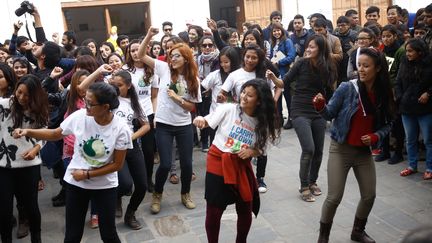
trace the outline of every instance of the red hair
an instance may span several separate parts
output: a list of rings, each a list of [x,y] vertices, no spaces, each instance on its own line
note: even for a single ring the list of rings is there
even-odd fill
[[[173,83],[176,83],[179,75],[183,75],[187,83],[187,87],[188,91],[194,98],[198,97],[199,84],[198,77],[198,68],[196,63],[194,59],[193,53],[191,49],[187,44],[183,43],[175,44],[169,52],[167,57],[167,61],[170,67],[171,75],[171,79]],[[171,63],[171,59],[170,57],[173,50],[177,49],[185,60],[183,69],[183,73],[179,73],[178,69],[173,69]]]

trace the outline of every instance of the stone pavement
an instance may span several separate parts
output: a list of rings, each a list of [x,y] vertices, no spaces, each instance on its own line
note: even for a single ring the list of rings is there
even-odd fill
[[[298,173],[301,150],[294,130],[282,131],[281,142],[270,150],[265,181],[268,186],[268,192],[261,195],[261,211],[257,218],[253,218],[252,225],[247,242],[286,242],[307,243],[316,242],[319,226],[320,210],[327,191],[327,178],[326,174],[329,138],[326,137],[323,162],[318,184],[322,186],[323,194],[313,203],[307,203],[300,200],[298,189],[299,185]],[[421,172],[406,178],[398,176],[400,171],[406,166],[406,161],[393,166],[382,162],[376,163],[377,175],[377,197],[367,225],[367,232],[378,242],[399,242],[407,231],[423,224],[432,222],[432,181],[422,181]],[[125,227],[122,220],[117,220],[117,229],[122,242],[172,242],[179,243],[206,242],[205,226],[204,176],[205,172],[205,154],[196,148],[194,152],[194,169],[198,179],[192,183],[192,196],[197,205],[196,209],[188,210],[180,203],[180,185],[166,183],[161,212],[157,215],[152,215],[149,210],[151,195],[147,194],[137,213],[137,219],[145,225],[142,230],[134,231]],[[46,189],[40,192],[39,201],[42,217],[42,234],[43,242],[62,243],[65,229],[64,208],[52,208],[50,198],[59,191],[59,185],[52,177],[52,172],[43,167],[42,172],[46,185]],[[331,234],[330,242],[350,242],[350,233],[359,196],[358,186],[351,170],[348,178],[344,197],[338,209]],[[230,206],[223,216],[220,235],[220,242],[235,242],[236,230],[236,215],[234,207]],[[101,242],[98,230],[91,229],[86,225],[82,242],[90,243]],[[419,162],[419,171],[424,171],[425,166],[424,162]],[[13,242],[30,242],[29,237],[19,240]],[[123,207],[127,204],[129,197],[123,197]]]

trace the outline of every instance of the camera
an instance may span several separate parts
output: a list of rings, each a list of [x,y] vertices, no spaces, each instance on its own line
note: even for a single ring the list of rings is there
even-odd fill
[[[17,16],[21,16],[27,12],[27,13],[32,14],[34,12],[34,8],[33,4],[28,1],[23,1],[18,9],[16,9],[15,13]]]

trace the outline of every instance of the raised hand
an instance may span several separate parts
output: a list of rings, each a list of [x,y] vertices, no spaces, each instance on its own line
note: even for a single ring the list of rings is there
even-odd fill
[[[151,26],[148,30],[148,34],[153,37],[154,36],[158,34],[159,32],[159,28],[153,27]]]
[[[207,25],[212,31],[216,31],[217,29],[217,25],[216,21],[212,20],[214,19],[207,18]]]
[[[54,79],[58,78],[63,73],[63,69],[59,67],[55,67],[52,71],[50,75],[51,78]]]

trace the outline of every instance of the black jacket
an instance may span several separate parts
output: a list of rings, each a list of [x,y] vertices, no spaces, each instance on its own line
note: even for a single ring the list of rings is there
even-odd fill
[[[401,114],[412,115],[423,115],[432,113],[432,98],[431,96],[426,104],[421,104],[417,101],[424,92],[428,92],[432,96],[432,57],[430,56],[425,57],[418,61],[408,61],[404,55],[399,66],[399,70],[394,87],[395,91],[396,100],[399,105],[399,107]]]

